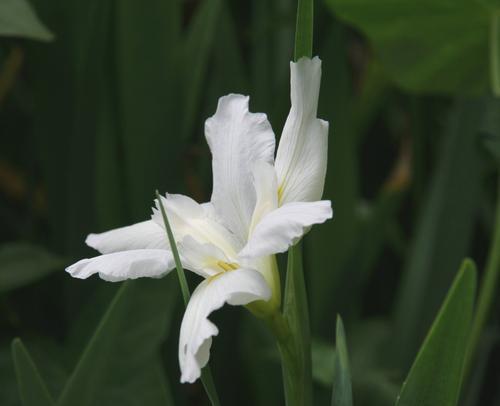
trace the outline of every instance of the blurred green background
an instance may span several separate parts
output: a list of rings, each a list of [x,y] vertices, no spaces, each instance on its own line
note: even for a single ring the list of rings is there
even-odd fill
[[[203,121],[214,113],[218,98],[228,93],[248,93],[252,112],[266,112],[278,137],[289,108],[289,62],[292,58],[296,4],[293,0],[147,0],[21,0],[0,0],[0,405],[21,405],[10,347],[13,337],[21,337],[53,397],[68,405],[208,405],[202,385],[179,385],[177,344],[182,308],[176,276],[132,282],[115,297],[120,286],[97,279],[75,280],[64,272],[64,266],[95,253],[84,245],[85,235],[142,220],[150,216],[154,190],[185,193],[202,202],[211,198],[211,158],[203,135]],[[329,404],[333,368],[333,342],[337,312],[342,315],[346,327],[356,405],[391,405],[465,255],[473,258],[483,270],[494,226],[500,103],[492,94],[499,82],[494,69],[500,38],[495,30],[496,1],[329,0],[316,2],[314,52],[324,60],[319,115],[330,122],[329,164],[324,197],[333,201],[335,220],[315,228],[305,239],[304,253],[313,337],[313,369],[316,404]],[[223,405],[283,405],[279,358],[270,334],[242,308],[226,308],[212,316],[221,331],[213,344],[211,366]],[[464,387],[463,405],[500,405],[500,353],[498,303],[481,340],[472,375]],[[106,333],[95,336],[98,326]]]

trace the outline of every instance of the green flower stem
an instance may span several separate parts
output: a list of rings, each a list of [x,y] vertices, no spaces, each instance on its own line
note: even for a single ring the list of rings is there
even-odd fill
[[[473,320],[469,344],[469,348],[464,369],[465,378],[467,377],[473,362],[476,349],[479,343],[480,337],[486,323],[494,300],[500,272],[500,173],[498,176],[496,211],[496,215],[494,233],[488,256],[488,258],[484,274],[481,282],[474,320]]]
[[[182,293],[185,306],[186,308],[190,298],[190,293],[186,277],[181,262],[177,247],[169,221],[159,193],[160,192],[156,191],[156,197],[159,203],[159,205],[171,250],[173,254],[177,272],[178,278]],[[220,402],[211,371],[208,365],[202,369],[201,378],[203,385],[211,403],[214,406],[220,406]]]
[[[303,57],[312,57],[313,37],[313,0],[298,0],[296,24],[294,60],[296,61]]]
[[[267,318],[267,322],[275,337],[280,352],[283,372],[283,381],[286,406],[307,406],[312,405],[312,387],[310,333],[307,299],[302,267],[301,246],[291,247],[289,252],[284,301],[284,314],[280,313],[279,309]],[[295,62],[303,57],[312,58],[313,36],[313,0],[298,0],[297,11],[294,57]]]
[[[284,316],[279,312],[277,312],[266,319],[266,321],[276,340],[280,354],[283,374],[283,382],[285,397],[285,402],[286,406],[305,406],[311,404],[309,389],[306,384],[307,380],[304,376],[304,369],[301,365],[300,350],[297,345],[295,338],[290,329],[289,324]]]

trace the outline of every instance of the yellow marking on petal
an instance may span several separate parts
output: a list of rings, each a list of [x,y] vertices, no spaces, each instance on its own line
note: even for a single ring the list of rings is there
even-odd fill
[[[238,265],[234,263],[229,263],[222,261],[217,261],[217,265],[224,270],[222,271],[225,272],[235,270],[238,268]]]
[[[282,200],[283,194],[283,184],[282,184],[278,187],[277,191],[278,197],[278,206],[279,206]]]
[[[234,263],[229,263],[222,261],[217,261],[216,265],[220,268],[222,269],[222,271],[218,273],[207,278],[208,283],[210,283],[222,275],[227,272],[233,271],[239,268],[238,264]]]
[[[208,284],[212,282],[226,272],[223,272],[225,271],[218,273],[214,275],[210,276],[206,279]]]

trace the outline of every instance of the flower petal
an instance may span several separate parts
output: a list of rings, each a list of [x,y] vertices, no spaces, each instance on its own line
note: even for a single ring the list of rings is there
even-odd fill
[[[292,245],[299,240],[311,225],[322,223],[332,217],[331,201],[317,201],[315,202],[292,202],[280,207],[266,215],[256,226],[247,244],[239,254],[240,258],[250,258],[284,252]]]
[[[263,161],[257,161],[254,165],[253,172],[254,186],[256,193],[256,202],[251,222],[247,239],[251,234],[254,228],[266,214],[278,207],[278,190],[276,173],[273,165]]]
[[[186,196],[178,194],[167,194],[166,197],[162,197],[162,203],[167,213],[176,242],[180,242],[188,235],[192,237],[198,242],[202,244],[208,243],[219,247],[227,257],[235,257],[236,252],[241,245],[232,233],[230,232],[214,218],[210,205],[204,204],[199,204],[192,199]],[[155,201],[157,208],[153,210],[153,214],[152,218],[154,222],[164,228],[163,218],[159,209],[158,201]]]
[[[323,191],[327,165],[328,127],[328,122],[316,118],[321,75],[321,60],[316,57],[312,59],[302,58],[296,63],[291,62],[291,108],[282,133],[277,153],[275,166],[278,178],[280,205],[295,201],[315,201],[321,199]]]
[[[142,249],[140,250],[132,250],[107,254],[87,259],[83,259],[67,268],[66,271],[76,278],[85,279],[94,274],[98,273],[102,279],[113,282],[144,277],[149,277],[158,278],[167,274],[174,266],[173,254],[169,251],[160,249]]]
[[[220,98],[215,115],[208,119],[205,124],[205,133],[213,158],[213,191],[211,199],[213,203],[217,214],[231,231],[239,237],[242,242],[246,240],[248,229],[256,199],[253,187],[251,172],[254,162],[258,160],[272,163],[274,158],[275,142],[275,136],[265,114],[259,113],[250,113],[248,109],[249,97],[240,95],[231,94]]]
[[[220,308],[226,303],[233,305],[244,305],[257,300],[269,300],[271,295],[270,289],[261,274],[254,270],[241,268],[233,271],[222,273],[212,278],[208,278],[199,285],[194,292],[187,306],[180,330],[179,353],[179,359],[181,371],[181,382],[187,382],[192,383],[200,377],[200,370],[208,363],[212,337],[218,334],[218,328],[207,318],[211,313]]]
[[[105,232],[97,234],[91,234],[87,236],[86,244],[104,254],[115,252],[138,249],[169,249],[164,229],[158,226],[155,222],[148,220],[128,226],[115,229]]]

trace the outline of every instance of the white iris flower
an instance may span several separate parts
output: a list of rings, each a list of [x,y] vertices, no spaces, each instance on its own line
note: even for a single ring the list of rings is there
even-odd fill
[[[244,305],[257,301],[263,301],[274,310],[279,309],[280,289],[273,254],[284,252],[302,237],[311,225],[321,223],[332,217],[331,201],[321,201],[327,164],[327,144],[328,122],[316,118],[321,74],[321,60],[316,57],[312,59],[303,58],[296,63],[291,63],[291,109],[285,124],[275,160],[275,136],[265,114],[248,112],[249,97],[233,94],[220,98],[215,115],[206,121],[205,133],[213,158],[213,192],[209,203],[199,204],[187,196],[167,194],[162,200],[172,228],[184,268],[196,273],[204,278],[193,293],[185,312],[180,332],[179,355],[182,382],[194,382],[208,361],[212,337],[218,334],[218,329],[207,317],[225,304]],[[142,277],[162,277],[175,267],[157,200],[151,220],[87,237],[86,243],[103,255],[81,260],[66,269],[75,278],[86,278],[96,273],[104,280],[117,281]]]

